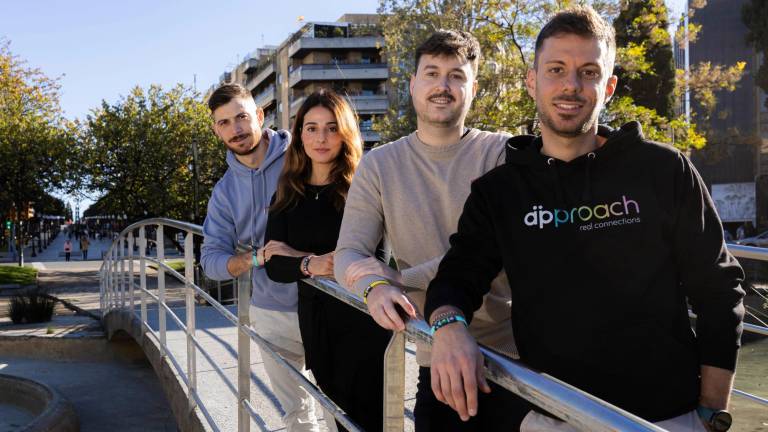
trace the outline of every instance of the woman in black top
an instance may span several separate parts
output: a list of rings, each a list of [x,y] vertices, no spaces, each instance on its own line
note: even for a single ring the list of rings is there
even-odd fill
[[[270,211],[262,253],[268,276],[276,282],[298,282],[298,312],[300,329],[305,351],[307,368],[311,370],[320,388],[359,425],[367,431],[383,430],[383,356],[391,334],[377,325],[370,317],[305,283],[302,279],[313,276],[333,276],[333,255],[340,228],[346,196],[356,167],[362,155],[362,143],[355,114],[348,103],[331,91],[321,90],[307,97],[297,113],[290,145],[287,151],[285,163]],[[330,427],[334,424],[327,418]]]

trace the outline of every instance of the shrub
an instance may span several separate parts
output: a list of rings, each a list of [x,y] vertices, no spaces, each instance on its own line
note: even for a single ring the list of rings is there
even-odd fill
[[[29,292],[12,297],[9,307],[9,314],[13,323],[18,324],[23,322],[30,323],[36,323],[47,322],[51,320],[53,315],[55,304],[55,300],[39,290],[33,290]]]
[[[18,324],[22,323],[26,313],[27,302],[24,296],[16,295],[11,298],[9,305],[9,315],[11,319],[14,324]]]

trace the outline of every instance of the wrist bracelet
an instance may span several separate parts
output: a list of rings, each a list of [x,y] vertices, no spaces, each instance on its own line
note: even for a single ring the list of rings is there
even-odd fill
[[[431,327],[430,335],[434,336],[435,332],[441,328],[451,323],[460,322],[464,324],[465,328],[469,327],[468,326],[466,319],[461,315],[453,311],[450,315],[435,321]]]
[[[309,270],[309,266],[310,260],[314,257],[316,256],[312,255],[308,255],[303,258],[301,262],[301,270],[303,274],[309,277],[313,276],[311,272]]]
[[[261,266],[261,265],[259,262],[257,254],[258,254],[258,250],[254,249],[252,253],[252,266],[255,268],[257,268]]]
[[[457,312],[453,310],[449,310],[449,311],[441,313],[435,316],[432,320],[432,324],[430,324],[430,326],[444,318],[457,314],[459,312]]]
[[[364,304],[368,305],[367,304],[367,298],[373,288],[380,285],[389,284],[389,281],[385,280],[377,280],[375,281],[370,283],[365,289],[363,293],[363,298]]]

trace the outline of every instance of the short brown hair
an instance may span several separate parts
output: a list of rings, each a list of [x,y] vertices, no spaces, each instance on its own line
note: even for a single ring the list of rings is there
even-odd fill
[[[544,26],[538,35],[535,44],[535,54],[534,67],[537,67],[539,52],[545,40],[549,38],[567,34],[573,34],[586,38],[592,38],[596,39],[600,42],[605,42],[608,49],[606,68],[612,71],[616,53],[615,33],[614,28],[603,19],[592,7],[586,6],[577,6],[565,10],[558,13],[550,19],[548,23]]]
[[[436,56],[457,56],[463,61],[470,61],[476,74],[481,56],[481,51],[479,43],[475,37],[470,33],[466,31],[439,29],[417,48],[415,54],[415,70],[418,70],[419,63],[422,56],[426,54]]]
[[[219,107],[228,103],[235,98],[253,98],[249,91],[239,84],[223,84],[218,87],[211,95],[208,101],[208,106],[212,114]]]

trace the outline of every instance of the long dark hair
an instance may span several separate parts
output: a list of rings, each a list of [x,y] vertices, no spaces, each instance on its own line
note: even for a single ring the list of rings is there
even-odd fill
[[[356,114],[348,102],[331,90],[321,89],[308,96],[299,109],[296,116],[292,131],[292,139],[286,153],[284,166],[278,183],[275,202],[270,209],[276,212],[294,206],[305,193],[305,185],[310,179],[312,167],[311,160],[304,150],[301,134],[304,124],[304,117],[309,110],[317,106],[325,107],[334,114],[339,132],[342,138],[342,145],[329,176],[331,181],[330,186],[334,205],[339,211],[343,209],[354,172],[362,156],[362,142]]]

